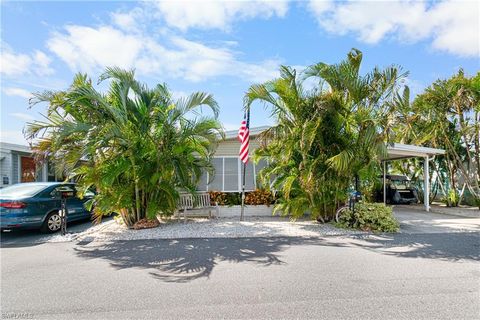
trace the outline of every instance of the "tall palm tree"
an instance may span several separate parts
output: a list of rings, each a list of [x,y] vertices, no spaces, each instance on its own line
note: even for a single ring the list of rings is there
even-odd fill
[[[119,212],[128,226],[143,218],[151,218],[158,214],[169,215],[174,211],[179,190],[194,192],[196,184],[200,178],[202,170],[212,170],[210,159],[219,135],[224,134],[217,119],[219,108],[211,94],[200,92],[175,100],[165,84],[160,84],[151,89],[136,80],[133,71],[127,71],[116,68],[108,68],[99,78],[99,82],[109,80],[109,90],[104,94],[96,90],[86,75],[78,74],[69,88],[65,91],[47,92],[35,95],[32,105],[42,102],[48,103],[48,110],[45,121],[38,121],[28,124],[25,132],[28,139],[37,139],[33,147],[39,157],[48,158],[63,170],[69,173],[69,178],[75,178],[84,191],[94,186],[98,192],[93,201],[97,216],[112,212]],[[213,116],[203,116],[201,110],[202,105],[213,111]]]
[[[438,157],[433,162],[437,177],[444,181],[440,185],[445,195],[450,194],[451,196],[446,198],[448,205],[456,205],[458,201],[458,190],[467,190],[480,202],[480,73],[470,78],[465,76],[462,70],[447,80],[437,80],[414,99],[413,103],[403,100],[396,101],[395,108],[402,117],[398,117],[394,127],[397,138],[408,143],[412,143],[445,149],[446,155]]]

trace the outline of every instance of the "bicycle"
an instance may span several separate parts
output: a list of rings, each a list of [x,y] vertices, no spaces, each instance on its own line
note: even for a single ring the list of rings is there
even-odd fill
[[[338,224],[339,223],[341,215],[347,210],[352,210],[352,212],[355,212],[355,203],[360,201],[361,199],[361,193],[357,191],[351,193],[348,200],[345,204],[345,205],[337,209],[335,216],[335,220]]]

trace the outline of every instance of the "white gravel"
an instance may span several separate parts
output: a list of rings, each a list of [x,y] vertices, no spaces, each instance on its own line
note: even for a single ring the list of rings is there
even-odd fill
[[[61,235],[59,231],[57,234],[49,235],[40,238],[35,241],[35,243],[43,243],[47,242],[51,243],[66,242],[72,241],[77,239],[78,235],[79,234],[70,233],[64,234],[66,235]]]
[[[159,239],[198,238],[230,238],[253,237],[277,237],[281,236],[294,237],[316,237],[334,235],[364,234],[364,232],[349,230],[339,229],[329,224],[320,224],[313,221],[304,220],[292,222],[287,219],[279,218],[255,218],[249,217],[247,221],[242,222],[237,219],[229,219],[223,218],[208,220],[210,219],[189,219],[186,223],[182,220],[172,220],[162,224],[156,228],[137,230],[132,230],[120,225],[114,221],[110,221],[97,226],[77,235],[76,240],[97,241],[124,240]]]

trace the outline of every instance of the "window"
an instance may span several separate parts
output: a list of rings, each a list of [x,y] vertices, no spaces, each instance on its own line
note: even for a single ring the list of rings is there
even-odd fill
[[[224,186],[223,190],[226,191],[238,191],[239,185],[239,161],[237,157],[233,158],[224,158]]]
[[[47,168],[48,174],[47,181],[50,182],[60,182],[66,180],[66,177],[64,177],[56,172],[56,169],[53,163],[49,161],[47,164]]]
[[[258,188],[262,187],[260,180],[260,175],[259,175],[261,170],[267,166],[267,164],[266,160],[262,159],[256,164],[255,165],[255,175],[256,179],[257,187]]]
[[[255,183],[254,166],[252,161],[249,161],[246,166],[245,179],[245,190],[254,190],[255,188]],[[241,162],[242,172],[243,174],[243,170],[244,166]]]
[[[243,175],[243,164],[238,157],[216,157],[212,159],[212,164],[215,168],[215,172],[214,176],[210,175],[205,172],[202,176],[197,187],[197,191],[214,191],[235,192],[239,192],[241,191]],[[257,181],[258,172],[267,165],[262,159],[257,166],[251,161],[247,164],[247,168],[245,176],[245,191],[252,191],[261,185]]]
[[[0,190],[0,196],[6,196],[14,198],[25,197],[30,197],[35,195],[43,190],[48,187],[48,185],[42,184],[16,184],[11,186],[10,186]]]
[[[208,190],[216,191],[220,191],[224,190],[223,187],[223,158],[215,158],[211,161],[215,169],[215,173],[213,177],[212,178],[209,174],[209,181]]]

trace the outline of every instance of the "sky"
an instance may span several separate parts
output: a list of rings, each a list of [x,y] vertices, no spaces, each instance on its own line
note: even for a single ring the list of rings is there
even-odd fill
[[[227,131],[237,129],[243,116],[243,96],[250,85],[276,78],[279,65],[289,65],[299,69],[320,62],[332,64],[341,61],[352,47],[363,51],[362,72],[367,72],[376,66],[385,67],[394,64],[409,72],[407,81],[413,97],[438,78],[448,78],[462,67],[469,76],[479,71],[480,5],[478,1],[398,1],[202,1],[126,1],[1,1],[1,60],[0,66],[1,104],[0,141],[28,145],[22,134],[26,121],[41,120],[46,107],[41,104],[30,108],[28,102],[32,92],[66,89],[77,72],[87,73],[95,82],[105,67],[114,66],[135,70],[137,78],[150,86],[165,82],[177,98],[195,91],[205,91],[213,94],[221,108],[220,119]],[[251,113],[251,127],[273,124],[268,111],[261,106],[254,106]],[[98,90],[105,90],[106,85],[99,85]]]

